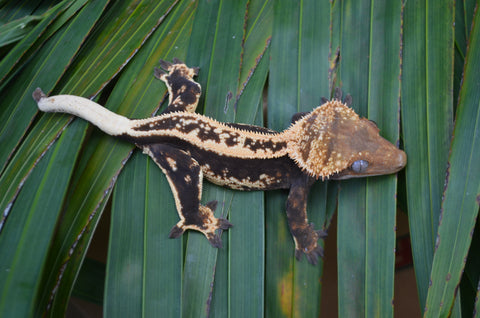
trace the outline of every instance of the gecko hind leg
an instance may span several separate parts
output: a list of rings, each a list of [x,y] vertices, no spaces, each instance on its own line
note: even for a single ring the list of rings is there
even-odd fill
[[[217,205],[217,201],[210,201],[204,205],[200,204],[203,180],[201,168],[197,161],[184,151],[169,145],[159,144],[144,145],[144,152],[148,154],[162,170],[166,176],[174,197],[177,210],[180,220],[171,230],[169,236],[171,238],[176,238],[180,236],[187,230],[195,230],[204,234],[212,246],[219,248],[222,244],[220,237],[215,230],[225,230],[233,226],[226,219],[214,217],[214,212]]]

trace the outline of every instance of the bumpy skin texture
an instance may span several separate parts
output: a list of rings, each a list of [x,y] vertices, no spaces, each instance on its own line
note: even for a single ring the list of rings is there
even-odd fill
[[[308,193],[312,184],[319,178],[343,179],[395,173],[406,165],[406,154],[380,136],[378,127],[368,119],[360,118],[349,106],[351,100],[347,95],[346,104],[341,102],[341,94],[338,90],[335,100],[325,102],[311,112],[293,114],[291,127],[282,132],[276,132],[262,127],[233,123],[222,123],[195,113],[202,87],[192,79],[199,71],[195,68],[190,68],[176,59],[172,63],[160,61],[161,69],[155,69],[155,76],[166,83],[169,93],[169,105],[159,116],[146,119],[132,120],[111,112],[99,105],[83,98],[66,95],[47,97],[38,88],[33,94],[40,110],[51,112],[66,112],[86,119],[107,133],[134,143],[153,159],[165,174],[172,190],[180,220],[171,230],[170,237],[177,238],[189,229],[201,231],[215,248],[223,245],[216,230],[225,230],[233,226],[226,219],[214,217],[217,201],[201,204],[203,178],[219,185],[239,190],[258,190],[289,189],[286,210],[289,227],[295,243],[295,255],[298,260],[304,253],[310,263],[315,264],[324,253],[317,241],[327,236],[324,230],[314,230],[313,224],[309,223],[306,211]]]

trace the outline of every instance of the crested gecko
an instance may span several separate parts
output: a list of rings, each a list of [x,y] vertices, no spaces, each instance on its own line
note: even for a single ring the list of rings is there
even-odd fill
[[[180,220],[172,229],[169,236],[176,239],[188,229],[202,232],[214,248],[223,245],[216,229],[225,230],[233,226],[227,219],[214,217],[217,201],[201,204],[203,177],[215,184],[238,190],[258,190],[289,189],[286,205],[286,212],[289,226],[295,245],[295,255],[298,260],[304,253],[310,263],[315,264],[324,253],[317,241],[327,236],[325,231],[315,229],[308,221],[306,210],[308,191],[316,179],[344,179],[396,173],[406,165],[406,154],[378,134],[379,130],[374,122],[358,116],[349,106],[351,99],[343,104],[340,94],[309,112],[294,114],[290,127],[280,133],[263,127],[233,123],[222,123],[194,112],[197,106],[202,88],[193,78],[198,74],[198,68],[191,68],[175,58],[173,62],[160,61],[160,68],[155,68],[154,76],[166,83],[169,94],[168,107],[158,116],[145,119],[130,119],[112,112],[88,99],[70,95],[46,96],[38,87],[32,94],[40,110],[46,112],[64,112],[83,118],[110,135],[119,137],[133,143],[151,157],[166,176],[175,200],[175,204]]]

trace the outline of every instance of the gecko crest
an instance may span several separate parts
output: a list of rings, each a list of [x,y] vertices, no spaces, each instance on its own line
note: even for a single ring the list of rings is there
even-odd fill
[[[358,115],[355,111],[337,99],[326,102],[293,124],[286,132],[288,136],[288,154],[297,164],[300,168],[314,178],[323,180],[327,178],[340,179],[379,175],[388,170],[397,171],[404,167],[406,162],[405,153],[379,135],[379,130],[375,123]]]
[[[295,123],[289,130],[290,136],[288,144],[289,151],[289,155],[301,168],[314,177],[323,179],[346,168],[352,159],[345,156],[345,153],[335,151],[332,145],[340,140],[341,136],[335,136],[338,129],[338,125],[349,125],[353,124],[359,120],[359,116],[351,109],[338,100],[332,100],[325,103]]]

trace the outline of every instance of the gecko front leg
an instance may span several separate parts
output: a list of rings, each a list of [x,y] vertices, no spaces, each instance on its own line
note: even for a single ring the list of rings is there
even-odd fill
[[[172,238],[176,238],[182,235],[187,229],[196,230],[202,232],[207,238],[212,246],[219,248],[223,245],[216,230],[220,229],[225,230],[233,226],[226,219],[220,218],[216,218],[213,213],[217,205],[217,201],[212,201],[203,206],[200,203],[202,192],[202,173],[201,168],[197,161],[184,151],[169,145],[161,144],[150,144],[143,147],[144,152],[148,154],[162,170],[166,176],[173,194],[177,210],[180,220],[172,229],[169,236]]]
[[[315,230],[312,223],[308,223],[307,213],[306,209],[307,205],[307,199],[309,190],[313,182],[312,178],[306,175],[302,175],[293,180],[286,204],[286,210],[289,227],[295,243],[295,256],[299,261],[303,253],[304,253],[311,264],[316,265],[319,257],[323,257],[323,248],[319,245],[318,240],[327,236],[326,232],[322,230]]]

